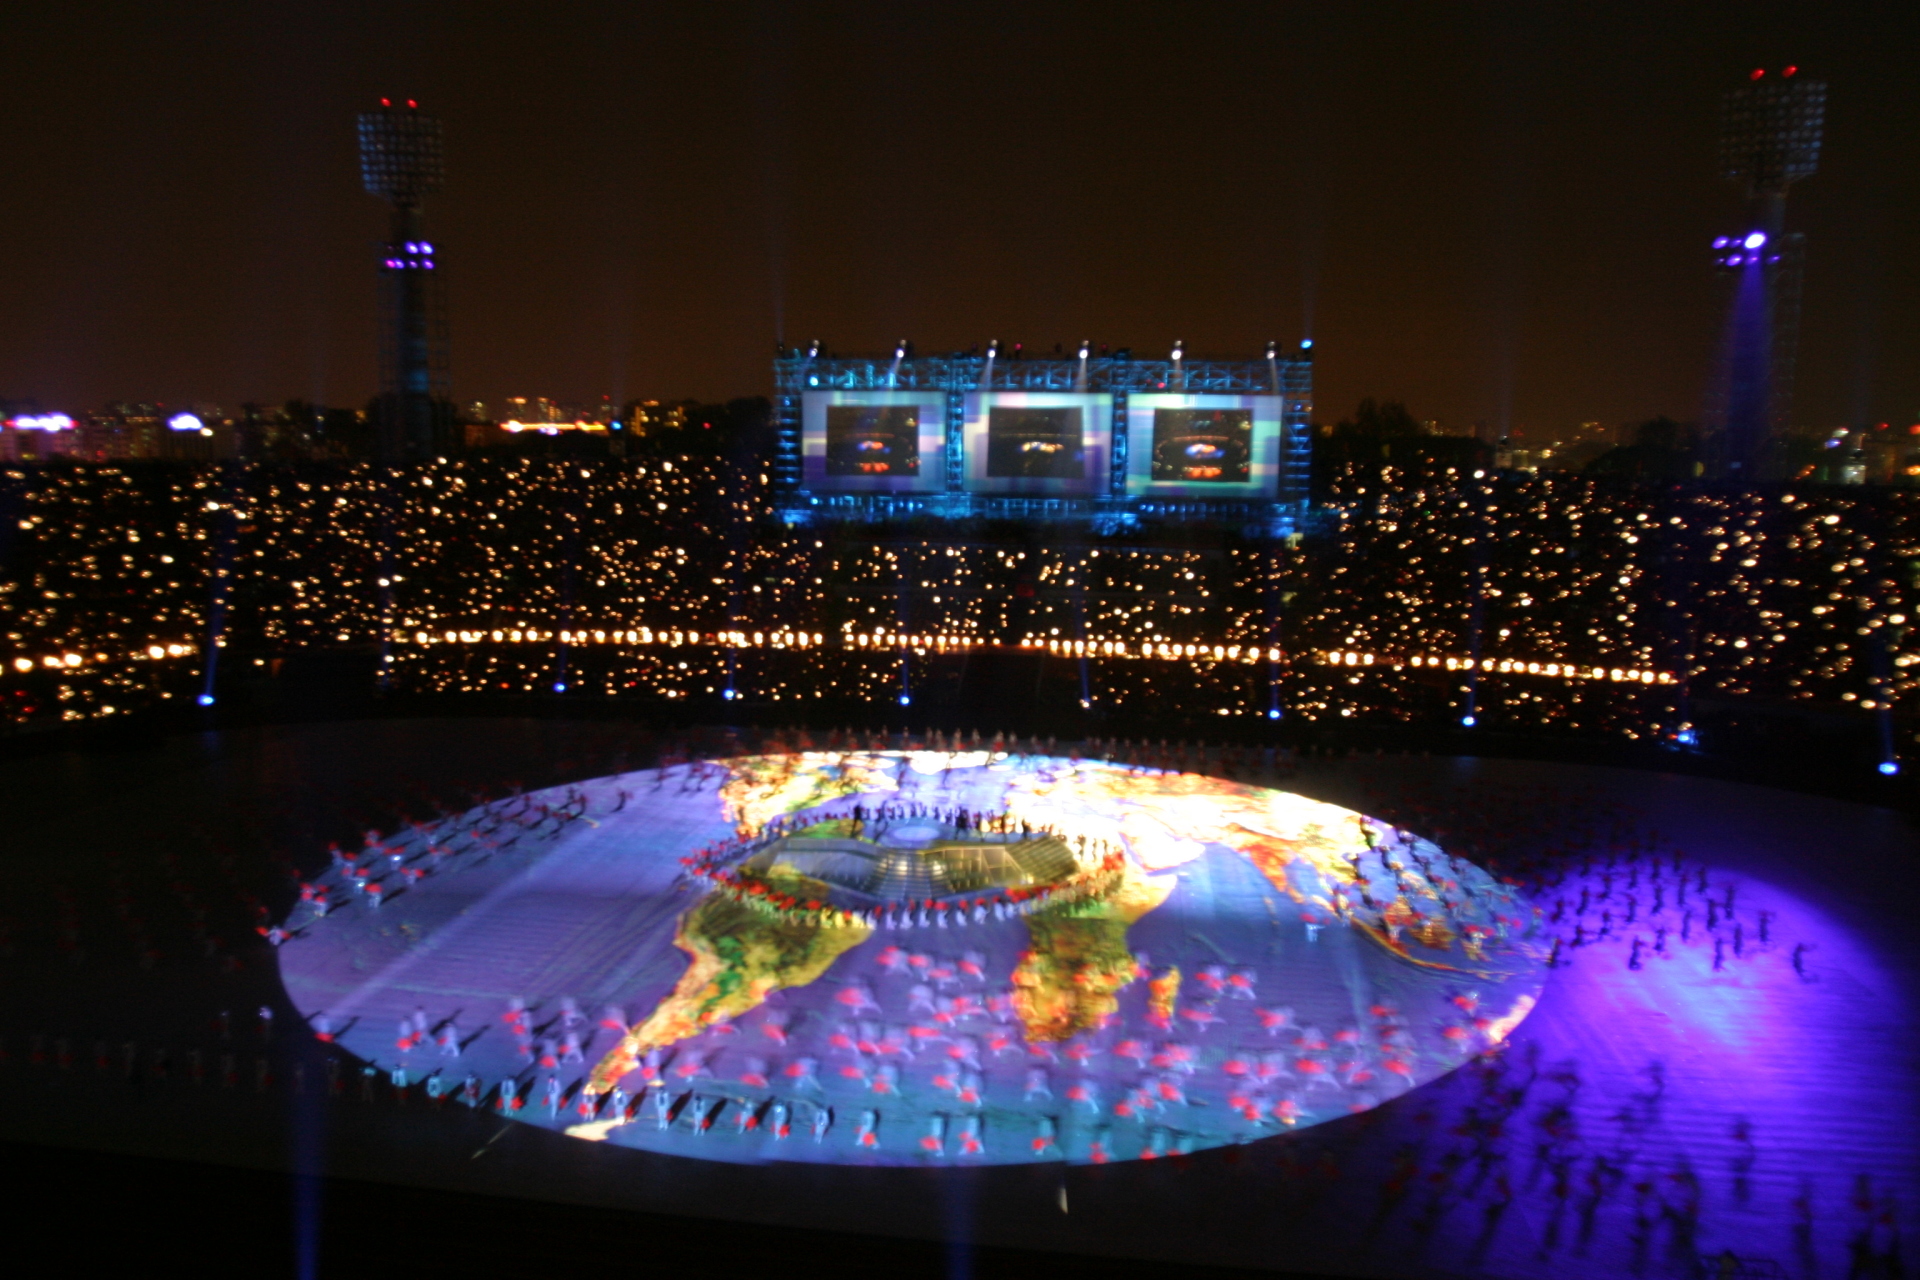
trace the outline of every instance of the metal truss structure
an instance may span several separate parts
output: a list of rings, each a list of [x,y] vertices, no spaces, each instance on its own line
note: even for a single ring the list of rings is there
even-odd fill
[[[389,204],[391,229],[380,256],[381,301],[380,396],[377,419],[381,455],[391,461],[421,460],[435,453],[435,404],[448,396],[448,348],[445,294],[436,268],[435,249],[423,220],[424,199],[440,189],[444,176],[441,122],[409,102],[403,108],[384,101],[379,110],[360,114],[357,127],[364,190]]]
[[[1120,356],[1041,360],[966,354],[925,357],[834,357],[796,349],[775,358],[776,448],[773,473],[782,518],[794,525],[821,519],[883,521],[932,517],[1082,521],[1103,532],[1116,532],[1147,519],[1236,524],[1261,535],[1285,536],[1301,531],[1307,511],[1311,461],[1312,362],[1308,343],[1294,356],[1246,360],[1142,359]],[[1281,452],[1277,490],[1272,500],[1168,500],[1128,496],[1128,398],[1134,394],[1158,392],[1281,396]],[[981,391],[1014,391],[1108,393],[1113,397],[1111,465],[1106,493],[1089,497],[1017,497],[966,492],[962,443],[965,396]],[[944,492],[911,494],[814,493],[805,488],[802,464],[802,395],[829,390],[910,390],[942,392],[946,399]]]
[[[1726,354],[1726,367],[1710,394],[1707,418],[1714,473],[1725,479],[1782,479],[1793,392],[1806,251],[1804,235],[1786,229],[1786,202],[1790,186],[1816,174],[1823,137],[1827,84],[1801,76],[1791,66],[1775,77],[1756,70],[1748,83],[1725,94],[1722,105],[1720,170],[1724,178],[1741,186],[1746,202],[1745,224],[1736,234],[1715,239],[1715,264],[1730,278],[1731,348]],[[1757,298],[1742,292],[1749,277],[1758,283]]]

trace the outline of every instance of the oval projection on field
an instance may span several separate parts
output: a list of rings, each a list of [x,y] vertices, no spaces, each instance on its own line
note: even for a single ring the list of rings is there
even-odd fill
[[[1346,809],[1223,779],[1052,757],[876,751],[740,757],[615,776],[501,801],[375,841],[331,870],[291,920],[280,964],[294,1003],[346,1048],[385,1071],[582,1138],[700,1158],[912,1165],[1145,1159],[1247,1141],[1368,1109],[1504,1039],[1532,1007],[1544,976],[1537,913],[1514,890],[1428,842]]]

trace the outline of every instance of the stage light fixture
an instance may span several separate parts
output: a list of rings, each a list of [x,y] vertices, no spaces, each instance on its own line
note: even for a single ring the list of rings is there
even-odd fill
[[[1473,714],[1463,715],[1460,723],[1465,727],[1473,727],[1477,724],[1477,719]]]
[[[1175,340],[1171,354],[1172,361],[1177,362],[1183,359],[1183,340]]]
[[[170,417],[167,424],[170,430],[181,432],[193,432],[201,430],[204,425],[202,420],[197,416],[188,412],[181,412]]]
[[[898,703],[902,706],[907,706],[911,704],[911,695],[903,693],[898,696]]]
[[[552,686],[552,691],[558,694],[562,694],[566,692],[567,686],[564,682],[556,681]]]
[[[214,705],[215,701],[214,696],[208,693],[204,693],[198,696],[197,701],[200,706],[207,707]]]
[[[1900,766],[1897,761],[1890,760],[1879,763],[1878,770],[1882,775],[1891,777],[1897,775],[1900,771]]]
[[[1267,713],[1267,717],[1271,720],[1277,720],[1281,718],[1281,711],[1277,708],[1270,708]]]
[[[1767,235],[1762,231],[1757,230],[1747,234],[1742,243],[1747,250],[1756,250],[1767,244]]]
[[[1312,350],[1315,341],[1311,339],[1303,339],[1300,344],[1300,349],[1304,351]]]

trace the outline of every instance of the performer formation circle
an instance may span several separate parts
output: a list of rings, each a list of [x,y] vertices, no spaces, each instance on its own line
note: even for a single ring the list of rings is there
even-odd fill
[[[690,762],[507,798],[339,851],[275,934],[287,989],[317,1033],[439,1104],[483,1107],[587,1139],[703,1159],[908,1165],[1148,1159],[1245,1142],[1367,1110],[1502,1042],[1534,1006],[1546,972],[1540,917],[1517,890],[1426,840],[1358,813],[1271,788],[1115,763],[996,751],[796,752]]]

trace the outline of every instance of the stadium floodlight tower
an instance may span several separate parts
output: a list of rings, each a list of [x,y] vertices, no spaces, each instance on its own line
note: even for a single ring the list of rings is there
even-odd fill
[[[430,457],[435,451],[436,424],[447,395],[447,348],[444,296],[436,269],[436,252],[422,214],[424,198],[440,189],[444,172],[441,123],[410,100],[398,105],[384,98],[379,109],[358,116],[358,139],[364,190],[389,202],[390,232],[380,256],[382,297],[381,386],[376,425],[382,459],[400,461]]]
[[[1747,202],[1746,217],[1737,233],[1715,239],[1716,264],[1734,279],[1717,416],[1720,442],[1717,470],[1727,479],[1768,479],[1779,472],[1791,399],[1804,266],[1804,236],[1785,228],[1788,187],[1816,172],[1823,133],[1827,86],[1789,66],[1776,75],[1755,69],[1746,84],[1726,94],[1722,104],[1721,171],[1725,178],[1742,186]]]

